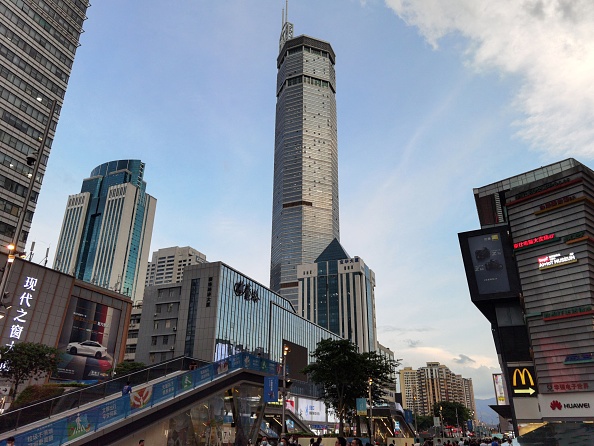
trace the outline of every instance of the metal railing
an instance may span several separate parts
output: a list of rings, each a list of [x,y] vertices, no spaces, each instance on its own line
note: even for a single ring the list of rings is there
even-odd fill
[[[129,374],[120,376],[98,384],[68,392],[60,396],[49,399],[16,409],[7,411],[0,416],[0,434],[17,429],[28,424],[55,416],[59,414],[86,404],[104,399],[109,396],[120,392],[124,385],[129,381],[132,386],[140,385],[178,371],[189,370],[191,365],[201,366],[208,363],[185,357],[179,357],[143,369]]]

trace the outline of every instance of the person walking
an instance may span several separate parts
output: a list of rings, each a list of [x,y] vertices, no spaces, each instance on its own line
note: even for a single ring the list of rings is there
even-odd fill
[[[122,396],[124,396],[131,393],[132,389],[132,386],[130,385],[130,381],[127,381],[126,385],[123,387],[122,392]]]

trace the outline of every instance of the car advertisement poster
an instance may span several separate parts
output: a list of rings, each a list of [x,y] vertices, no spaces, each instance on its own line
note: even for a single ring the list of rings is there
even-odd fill
[[[57,348],[64,352],[55,378],[65,380],[83,382],[94,382],[109,378],[109,370],[113,367],[115,348],[117,340],[117,329],[120,321],[121,311],[102,304],[92,302],[81,298],[73,297],[70,302]]]

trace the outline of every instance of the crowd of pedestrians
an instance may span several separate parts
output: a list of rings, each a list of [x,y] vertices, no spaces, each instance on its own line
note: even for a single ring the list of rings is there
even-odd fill
[[[500,439],[496,437],[491,438],[485,438],[481,439],[469,438],[465,439],[461,438],[458,440],[440,440],[442,439],[427,440],[415,439],[414,446],[507,446],[512,444],[512,439],[508,438]]]

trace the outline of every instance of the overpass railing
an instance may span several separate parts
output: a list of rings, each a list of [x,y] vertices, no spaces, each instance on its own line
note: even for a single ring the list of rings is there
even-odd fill
[[[278,371],[278,363],[245,353],[241,353],[219,361],[189,370],[193,360],[186,357],[177,358],[120,378],[69,393],[58,397],[2,414],[0,418],[0,432],[4,437],[15,436],[15,445],[60,445],[124,419],[137,412],[173,398],[180,394],[210,382],[229,372],[241,369],[254,370],[275,375]],[[126,381],[130,381],[134,391],[127,395],[115,397],[121,390]],[[50,420],[22,433],[11,432],[45,419]],[[182,370],[188,370],[170,378],[152,384],[148,382]],[[81,410],[69,415],[64,413],[77,408]],[[4,446],[6,441],[0,441],[0,446]],[[90,404],[90,407],[81,407]]]

